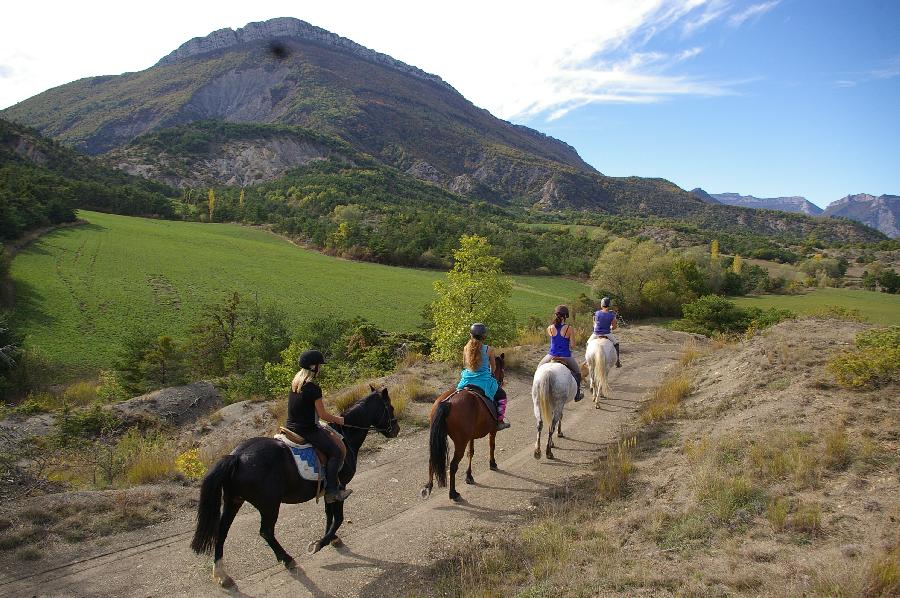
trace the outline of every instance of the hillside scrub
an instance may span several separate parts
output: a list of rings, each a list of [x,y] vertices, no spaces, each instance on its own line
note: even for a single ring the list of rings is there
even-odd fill
[[[763,310],[755,307],[740,308],[735,303],[717,295],[706,295],[682,307],[684,317],[670,325],[673,329],[713,336],[715,334],[741,334],[751,330],[759,331],[785,320],[795,318],[796,314],[789,310],[774,308]]]
[[[844,351],[831,359],[828,363],[828,368],[839,384],[850,389],[870,390],[887,386],[900,380],[900,326],[893,326],[888,328],[865,331],[858,334],[855,340],[855,348]]]

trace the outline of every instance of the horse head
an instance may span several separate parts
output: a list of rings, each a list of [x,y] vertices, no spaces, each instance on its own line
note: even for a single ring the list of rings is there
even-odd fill
[[[400,429],[398,421],[386,387],[379,389],[370,384],[371,393],[358,402],[345,413],[345,417],[349,417],[352,421],[351,426],[371,428],[390,438],[396,437],[399,433]]]
[[[504,375],[505,353],[501,353],[500,355],[495,357],[495,369],[493,374],[498,383],[498,385],[502,387],[504,382]]]

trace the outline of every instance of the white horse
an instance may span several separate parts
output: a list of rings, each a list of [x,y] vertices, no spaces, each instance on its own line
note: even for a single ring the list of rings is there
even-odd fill
[[[546,448],[546,455],[547,459],[553,459],[552,449],[553,445],[552,438],[555,429],[559,437],[564,437],[561,427],[562,416],[565,403],[574,399],[577,393],[577,385],[571,372],[565,364],[551,362],[539,366],[535,372],[532,389],[532,395],[534,407],[534,414],[537,421],[537,438],[534,451],[534,457],[540,460],[541,453],[540,449],[541,433],[544,422],[548,423],[548,438]]]
[[[604,337],[589,340],[586,350],[586,356],[587,376],[595,407],[600,408],[599,398],[610,398],[610,392],[608,381],[608,375],[609,371],[616,360],[616,353],[614,345],[610,340]]]

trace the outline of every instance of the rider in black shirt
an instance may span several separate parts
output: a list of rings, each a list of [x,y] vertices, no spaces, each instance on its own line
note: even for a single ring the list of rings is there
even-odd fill
[[[353,490],[338,488],[338,475],[341,465],[343,450],[333,433],[319,426],[319,419],[344,426],[344,417],[332,415],[323,404],[321,387],[314,381],[320,366],[326,362],[321,352],[314,350],[303,352],[298,361],[301,370],[294,377],[289,395],[288,412],[286,428],[304,437],[307,441],[326,455],[325,472],[325,501],[328,503],[345,500]]]

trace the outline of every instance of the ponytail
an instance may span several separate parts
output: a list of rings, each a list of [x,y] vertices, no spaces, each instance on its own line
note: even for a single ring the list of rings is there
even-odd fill
[[[555,316],[554,323],[554,325],[558,326],[562,324],[563,322],[563,317],[558,313],[557,313],[553,316]]]
[[[470,338],[463,351],[463,356],[464,366],[468,369],[474,372],[481,366],[483,341],[473,337]]]

